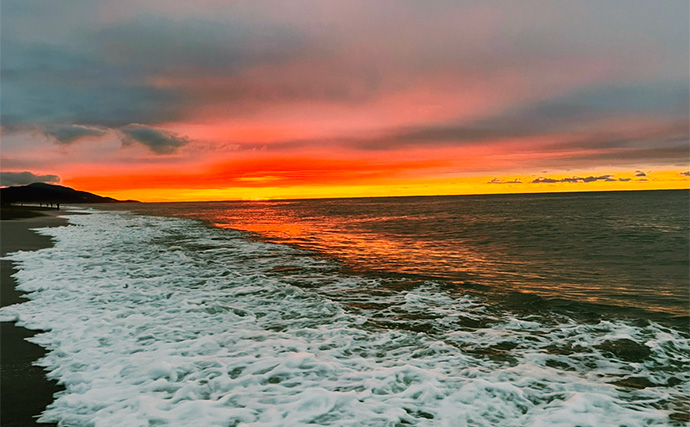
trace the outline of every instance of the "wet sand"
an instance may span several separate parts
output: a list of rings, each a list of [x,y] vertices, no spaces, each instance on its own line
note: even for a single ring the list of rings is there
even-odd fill
[[[25,340],[37,333],[7,322],[0,322],[0,426],[27,426],[36,425],[36,419],[53,399],[53,394],[62,389],[55,382],[46,378],[44,369],[32,364],[46,353],[43,348]],[[52,246],[54,242],[48,237],[39,235],[30,229],[34,228],[65,225],[67,220],[57,217],[65,211],[54,211],[40,210],[33,213],[39,216],[17,219],[4,219],[0,221],[0,256],[20,250],[36,250]],[[10,305],[26,301],[23,293],[15,289],[16,281],[11,277],[16,270],[12,262],[7,260],[0,260],[0,306]],[[25,211],[21,216],[29,216],[33,214]]]

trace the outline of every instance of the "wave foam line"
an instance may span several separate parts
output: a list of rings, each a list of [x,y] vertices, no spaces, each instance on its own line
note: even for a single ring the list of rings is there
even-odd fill
[[[30,302],[0,309],[0,321],[16,320],[24,327],[45,330],[32,339],[49,350],[40,363],[65,387],[39,420],[73,426],[225,425],[399,425],[460,426],[527,425],[536,426],[667,425],[670,411],[664,406],[670,389],[646,393],[642,391],[631,401],[618,388],[598,379],[596,371],[624,369],[623,365],[592,352],[589,373],[547,365],[547,359],[569,362],[568,356],[547,356],[538,345],[519,349],[528,338],[556,332],[533,320],[502,318],[495,326],[472,334],[450,329],[439,336],[397,329],[369,327],[367,317],[355,314],[322,291],[294,286],[295,281],[356,284],[359,279],[338,277],[320,261],[292,248],[243,239],[242,233],[207,228],[191,220],[138,216],[122,212],[96,212],[68,217],[71,225],[39,231],[56,239],[56,246],[33,252],[16,252],[9,257],[22,268],[15,274],[21,290],[30,293]],[[404,292],[402,310],[436,312],[441,323],[466,310],[481,314],[477,301],[450,298],[428,288]],[[486,346],[516,338],[515,362],[495,361],[462,350],[463,345]],[[568,330],[583,346],[592,346],[580,325],[570,325]],[[299,266],[288,282],[274,272],[276,265]],[[635,333],[612,323],[606,335]]]

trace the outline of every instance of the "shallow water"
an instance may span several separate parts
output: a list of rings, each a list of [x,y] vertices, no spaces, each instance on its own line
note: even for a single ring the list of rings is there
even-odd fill
[[[143,204],[136,209],[147,213],[202,219],[217,226],[252,232],[263,241],[288,244],[317,252],[341,263],[352,272],[387,279],[422,280],[439,280],[459,291],[476,291],[490,297],[514,299],[513,305],[535,300],[516,297],[515,292],[573,304],[585,304],[590,311],[597,303],[607,314],[612,307],[621,315],[639,316],[638,309],[680,317],[687,324],[689,297],[689,221],[690,201],[688,191],[647,191],[592,193],[483,196],[425,197],[174,204]]]
[[[0,309],[0,320],[16,320],[30,328],[47,330],[32,339],[50,350],[41,363],[66,387],[41,419],[69,425],[374,425],[521,426],[684,425],[688,412],[690,340],[679,319],[683,296],[675,290],[684,258],[674,254],[683,248],[683,212],[675,212],[676,201],[646,201],[613,217],[614,202],[602,200],[603,207],[587,209],[598,214],[557,218],[573,200],[551,199],[550,220],[536,218],[546,202],[537,196],[520,200],[477,198],[482,207],[462,208],[454,197],[404,204],[386,200],[167,205],[143,206],[158,217],[117,211],[87,211],[91,214],[69,216],[70,226],[40,230],[56,240],[56,247],[10,255],[22,268],[16,275],[21,289],[31,293],[31,302]],[[655,251],[670,255],[646,274],[624,274],[629,268],[591,258],[595,254],[636,264]],[[618,257],[608,251],[627,239],[649,243]],[[653,302],[644,284],[655,278],[669,289]],[[613,277],[631,282],[627,293],[603,288]],[[172,213],[206,220],[226,228],[209,227],[197,220],[159,216]],[[609,218],[597,225],[606,238],[596,240],[592,218]],[[576,272],[543,263],[569,260]],[[513,225],[505,223],[506,211],[522,213]],[[548,291],[548,283],[576,283]],[[639,309],[625,309],[625,301],[639,301]],[[569,249],[589,245],[594,248],[586,253]],[[559,241],[567,241],[564,248],[547,250]],[[550,225],[528,231],[529,226],[542,222]],[[543,237],[547,230],[562,237]],[[457,223],[453,231],[440,224]],[[554,224],[573,222],[560,230]]]

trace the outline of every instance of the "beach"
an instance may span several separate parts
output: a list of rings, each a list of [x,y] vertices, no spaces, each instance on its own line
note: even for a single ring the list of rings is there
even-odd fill
[[[30,343],[26,339],[35,335],[37,331],[31,331],[8,322],[0,322],[0,358],[2,369],[0,375],[0,421],[3,426],[22,426],[33,425],[37,417],[53,399],[53,394],[61,389],[56,382],[46,378],[44,369],[32,364],[45,355],[45,350],[36,344]],[[34,228],[64,225],[67,221],[57,216],[62,212],[54,210],[35,211],[26,209],[21,211],[19,215],[6,215],[3,211],[3,218],[0,222],[0,254],[3,258],[6,254],[21,250],[32,251],[52,246],[52,241],[50,237],[39,235],[30,229]],[[15,289],[16,281],[12,276],[16,271],[12,261],[2,260],[0,264],[1,282],[0,305],[5,306],[20,303],[26,300],[23,293]],[[22,216],[17,219],[3,219],[8,217]]]

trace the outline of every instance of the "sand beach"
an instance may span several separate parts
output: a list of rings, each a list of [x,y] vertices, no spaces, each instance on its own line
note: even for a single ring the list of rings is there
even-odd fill
[[[53,394],[61,389],[55,381],[48,380],[43,369],[32,364],[46,353],[43,348],[26,340],[37,333],[7,322],[1,322],[0,327],[0,360],[1,364],[0,379],[0,423],[4,426],[26,426],[35,424],[38,416],[53,399]],[[39,210],[11,208],[10,212],[3,209],[3,218],[0,222],[0,256],[20,250],[36,250],[49,247],[53,244],[49,237],[39,235],[30,229],[36,228],[62,225],[67,222],[58,216],[62,212],[55,210]],[[23,293],[15,289],[16,283],[12,275],[16,271],[12,262],[8,260],[0,260],[0,307],[24,302],[25,298]]]

